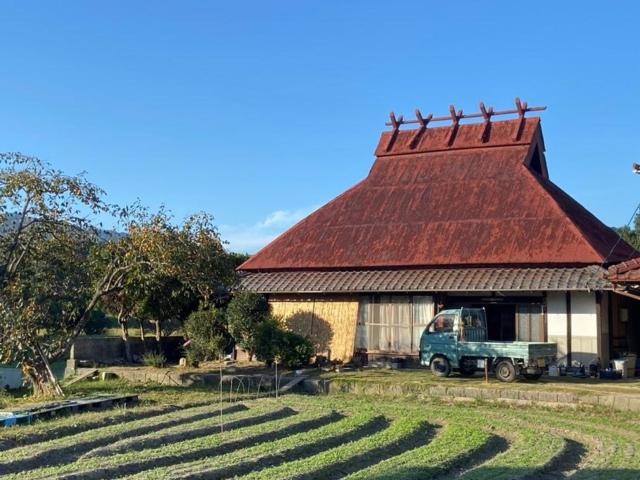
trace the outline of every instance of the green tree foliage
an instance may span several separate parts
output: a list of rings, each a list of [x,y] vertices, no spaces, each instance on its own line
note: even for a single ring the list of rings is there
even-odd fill
[[[620,236],[623,240],[636,249],[640,251],[640,214],[637,214],[634,219],[632,227],[626,225],[622,227],[613,228]]]
[[[209,361],[221,358],[224,354],[225,349],[230,345],[230,339],[226,330],[225,320],[223,311],[215,308],[211,308],[206,310],[199,310],[194,312],[189,315],[184,324],[184,332],[190,343],[186,347],[188,361],[192,364],[196,362]]]
[[[263,295],[244,291],[240,291],[235,294],[227,307],[227,320],[229,332],[237,344],[248,353],[250,361],[256,353],[256,333],[259,325],[269,318],[269,304]]]
[[[226,253],[210,216],[203,214],[192,215],[180,226],[174,225],[165,209],[153,214],[138,205],[122,208],[107,204],[102,190],[86,180],[83,175],[68,176],[36,158],[16,153],[0,154],[0,363],[19,363],[34,387],[34,394],[46,396],[64,394],[50,368],[50,362],[64,357],[78,335],[84,330],[95,308],[100,307],[117,316],[126,337],[128,319],[137,314],[149,316],[160,325],[163,320],[186,316],[198,304],[206,308],[226,298],[228,289],[236,280],[233,263]],[[98,215],[113,215],[124,235],[106,235],[92,224],[90,219]]]
[[[126,256],[115,256],[96,269],[92,252],[98,240],[98,232],[87,219],[93,214],[105,214],[114,210],[103,201],[103,192],[80,175],[71,177],[51,168],[38,159],[17,153],[0,153],[0,362],[18,362],[33,385],[35,395],[62,395],[61,390],[50,368],[50,361],[60,358],[67,352],[73,341],[83,330],[90,318],[91,313],[102,297],[121,287],[124,277],[135,262],[143,261],[138,252],[127,252]]]
[[[270,317],[257,326],[256,337],[256,355],[258,359],[265,362],[270,365],[276,360],[280,363],[288,368],[297,368],[307,364],[314,351],[312,343],[306,338],[293,332],[284,329],[280,320],[274,317]]]

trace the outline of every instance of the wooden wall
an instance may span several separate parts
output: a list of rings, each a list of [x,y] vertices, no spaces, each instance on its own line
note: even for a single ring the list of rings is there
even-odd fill
[[[270,296],[269,301],[273,314],[282,317],[287,327],[299,334],[306,336],[315,344],[316,354],[326,356],[333,360],[350,361],[354,353],[356,329],[359,302],[357,297],[335,296],[316,296],[312,297],[292,296]]]

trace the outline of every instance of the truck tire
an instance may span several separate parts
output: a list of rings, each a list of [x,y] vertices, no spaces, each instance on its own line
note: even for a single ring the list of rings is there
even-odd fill
[[[443,356],[437,356],[432,358],[430,364],[431,371],[434,376],[443,377],[447,377],[451,372],[451,368],[449,360]]]
[[[495,368],[495,374],[498,380],[505,382],[513,382],[516,378],[516,370],[514,366],[511,361],[507,360],[503,360],[498,363]]]

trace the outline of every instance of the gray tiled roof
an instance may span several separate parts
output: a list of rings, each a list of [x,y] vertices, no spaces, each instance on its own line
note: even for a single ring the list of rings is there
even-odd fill
[[[567,290],[582,291],[611,289],[611,285],[604,277],[605,270],[597,265],[583,267],[529,268],[457,268],[382,270],[296,271],[255,272],[241,274],[241,288],[262,293],[327,293],[350,292],[384,292],[487,291],[563,291]]]

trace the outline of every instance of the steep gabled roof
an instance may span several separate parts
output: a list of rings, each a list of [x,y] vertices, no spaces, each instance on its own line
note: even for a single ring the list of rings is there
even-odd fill
[[[369,174],[365,179],[307,217],[265,247],[241,266],[241,271],[278,270],[516,265],[583,265],[619,262],[638,254],[624,242],[619,242],[616,234],[548,179],[542,135],[538,117],[532,117],[521,125],[519,120],[492,122],[486,133],[482,123],[461,125],[452,136],[452,127],[429,128],[419,134],[417,129],[383,133],[376,151],[377,158]]]

